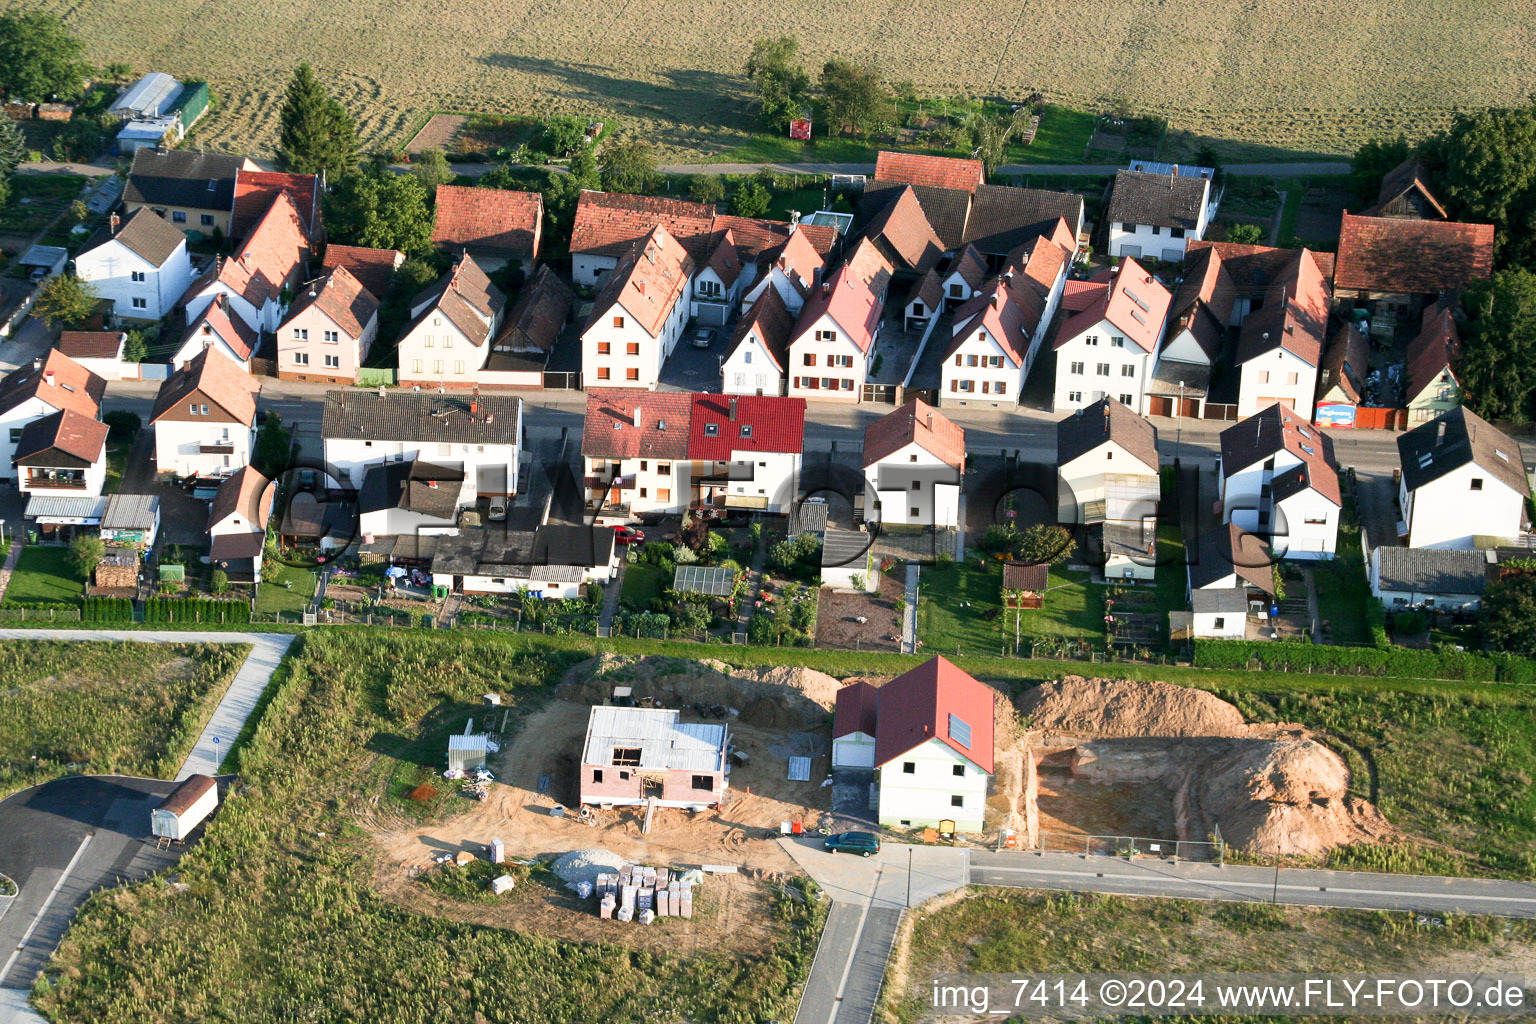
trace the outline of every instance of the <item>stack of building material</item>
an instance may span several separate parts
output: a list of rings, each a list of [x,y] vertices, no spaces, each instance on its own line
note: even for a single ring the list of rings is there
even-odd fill
[[[503,841],[498,838],[491,840],[490,849],[490,862],[494,864],[500,864],[504,863],[505,857],[505,849]]]
[[[608,891],[602,895],[600,899],[599,911],[601,919],[612,919],[616,905],[616,897],[613,891]]]
[[[515,881],[513,877],[509,875],[502,875],[493,880],[491,884],[491,891],[496,895],[500,895],[511,890],[515,887]]]
[[[638,919],[640,924],[647,925],[653,922],[656,916],[653,910],[646,909],[642,909]]]
[[[675,872],[669,869],[624,863],[618,873],[598,873],[595,882],[595,892],[599,899],[600,917],[629,921],[648,914],[654,917],[692,917],[692,885],[700,883],[701,877],[698,872]]]

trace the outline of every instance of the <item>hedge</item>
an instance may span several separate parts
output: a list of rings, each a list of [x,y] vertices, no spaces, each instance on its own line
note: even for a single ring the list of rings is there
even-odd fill
[[[129,623],[134,621],[133,600],[125,598],[99,597],[88,597],[83,599],[80,617],[81,621],[92,622]]]
[[[1527,684],[1536,683],[1536,661],[1502,653],[1485,654],[1442,647],[1434,651],[1399,648],[1385,649],[1315,645],[1305,642],[1276,642],[1196,639],[1193,664],[1201,668],[1245,670],[1257,665],[1266,670],[1292,672],[1319,672],[1329,674],[1415,678],[1460,681],[1492,681]]]
[[[249,603],[243,599],[223,600],[208,598],[156,598],[146,600],[144,623],[247,623],[251,620]]]

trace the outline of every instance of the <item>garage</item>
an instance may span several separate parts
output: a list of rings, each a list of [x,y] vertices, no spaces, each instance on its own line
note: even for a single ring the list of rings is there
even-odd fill
[[[1154,395],[1149,397],[1148,415],[1155,416],[1171,417],[1173,413],[1173,399],[1168,396],[1160,396]]]
[[[875,746],[873,738],[861,733],[855,733],[833,740],[832,767],[846,767],[869,768],[874,767]]]

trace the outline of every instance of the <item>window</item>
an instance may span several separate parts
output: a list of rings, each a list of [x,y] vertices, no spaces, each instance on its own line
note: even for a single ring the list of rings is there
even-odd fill
[[[141,271],[131,271],[131,281],[134,283],[144,283],[147,276],[145,272]]]
[[[978,364],[978,357],[974,353],[967,356],[967,365],[970,367],[976,367]]]
[[[453,348],[453,337],[450,333],[443,336],[443,348]]]
[[[721,294],[721,287],[720,282],[710,279],[699,280],[697,285],[697,289],[700,295],[704,297],[719,297]]]
[[[463,375],[465,372],[465,362],[461,360],[456,360],[454,363],[454,368],[453,372],[457,375]]]
[[[433,373],[437,375],[441,375],[443,371],[443,360],[433,360]]]
[[[671,490],[668,488],[657,488],[657,500],[660,501],[667,502],[671,500]]]
[[[912,506],[910,509],[910,516],[914,518],[918,517],[920,514],[920,509],[916,506]]]
[[[1122,393],[1119,397],[1120,403],[1128,407],[1133,406],[1133,395],[1125,393]]]
[[[965,774],[965,768],[963,764],[956,764],[952,766],[952,775],[956,777],[963,777]]]
[[[335,344],[339,343],[339,331],[326,330],[324,333],[323,339],[326,343]]]
[[[1118,336],[1113,336],[1111,339],[1111,346],[1117,348],[1124,348],[1125,338]]]
[[[749,349],[743,353],[743,363],[750,365],[752,361],[752,353]]]
[[[850,379],[844,379],[842,382],[842,390],[849,391],[853,390],[853,381]]]
[[[669,462],[659,462],[657,466],[657,473],[666,476],[670,476],[672,472],[672,464]]]
[[[1310,516],[1304,518],[1305,524],[1312,525],[1326,525],[1327,521],[1327,517],[1314,517]]]
[[[1266,370],[1259,372],[1259,383],[1266,384],[1270,382],[1270,372]]]
[[[1076,375],[1082,375],[1084,372],[1084,363],[1080,361],[1075,361],[1070,364],[1070,373]]]
[[[719,424],[715,423],[707,423],[705,426],[705,436],[710,437],[718,436],[719,432]]]
[[[639,767],[641,763],[641,748],[614,748],[612,753],[611,764],[622,767]]]
[[[187,214],[183,211],[172,211],[172,223],[183,224],[187,222]]]
[[[608,342],[599,342],[597,345],[597,355],[607,355],[611,354],[611,344]]]
[[[213,215],[205,213],[200,215],[200,224],[205,227],[210,227],[214,225],[215,219]]]
[[[954,358],[954,364],[957,368],[963,365],[963,355],[957,353]]]
[[[1481,491],[1483,488],[1483,478],[1479,478],[1473,477],[1470,482],[1470,489],[1474,491]]]
[[[815,332],[815,337],[816,341],[833,342],[837,341],[837,332],[833,330],[819,330]]]
[[[633,381],[637,381],[639,378],[639,372],[638,368],[630,368],[626,369],[626,380]]]
[[[1161,234],[1161,227],[1157,225],[1153,225],[1151,228],[1151,233],[1156,236]]]
[[[1098,363],[1096,366],[1097,375],[1102,376],[1110,376],[1110,363]]]
[[[964,805],[964,796],[957,794],[951,795],[950,802],[951,807],[962,808]]]
[[[412,372],[419,374],[423,372],[423,361],[420,359],[414,359],[412,363]]]
[[[964,747],[970,749],[972,737],[970,725],[954,714],[949,714],[948,719],[948,734],[949,738]]]
[[[1213,628],[1218,629],[1224,629],[1224,617],[1217,616],[1213,622]]]
[[[611,324],[614,329],[622,329],[625,325],[625,318],[622,316],[613,316]]]
[[[988,394],[990,391],[990,382],[983,380],[981,390],[983,394]]]
[[[803,366],[812,367],[817,365],[817,356],[813,353],[806,353],[803,358]]]
[[[424,336],[424,347],[430,348],[435,347],[435,337],[429,334]]]
[[[606,380],[610,379],[610,368],[606,367],[599,367],[597,370],[597,379],[602,380]]]
[[[714,781],[712,776],[708,775],[692,775],[691,789],[695,791],[704,791],[713,792],[714,788]]]
[[[10,435],[10,442],[13,444],[19,442],[22,432],[22,428],[11,428],[9,433]]]
[[[640,350],[638,342],[629,342],[626,346],[626,355],[635,356],[639,355]]]
[[[752,436],[752,426],[749,424],[743,424],[740,429],[740,436],[745,439],[750,439]]]
[[[326,368],[339,369],[339,356],[332,354],[326,354],[324,357],[324,365]]]
[[[601,784],[604,780],[604,773],[602,768],[595,768],[592,773],[592,782],[594,783]]]
[[[1094,335],[1090,335],[1084,339],[1086,344],[1090,346],[1098,346],[1099,342],[1098,336]]]
[[[1134,377],[1136,372],[1135,366],[1131,364],[1122,365],[1122,377]]]
[[[147,299],[140,297],[136,297],[132,299],[132,307],[135,309],[147,309]]]
[[[293,330],[293,340],[308,340],[308,334],[307,329],[303,329],[295,327]]]
[[[1170,228],[1170,236],[1177,239],[1185,238],[1186,233],[1186,229],[1179,227]]]
[[[1293,386],[1298,383],[1298,373],[1294,372],[1288,372],[1286,383]]]
[[[639,497],[644,498],[648,498],[648,488],[642,486],[639,490]]]
[[[1080,391],[1070,391],[1068,394],[1068,398],[1069,402],[1080,403],[1084,394]]]
[[[911,491],[921,491],[921,481],[917,480],[913,480],[911,484]]]
[[[913,762],[908,761],[903,763],[903,774],[915,774],[916,764]]]
[[[294,352],[294,363],[297,365],[308,365],[309,359],[308,353],[304,352]]]

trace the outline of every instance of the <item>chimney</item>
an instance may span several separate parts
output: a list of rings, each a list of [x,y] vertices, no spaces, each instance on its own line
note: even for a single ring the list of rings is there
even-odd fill
[[[737,398],[733,397],[729,399],[729,419],[731,422],[735,422],[737,418],[737,409],[738,403]]]
[[[42,360],[39,358],[34,358],[33,362],[32,367],[34,371],[42,369]]]
[[[1000,311],[1002,298],[1001,293],[1001,289],[994,289],[991,296],[991,304],[994,309],[999,309]]]
[[[822,295],[826,296],[830,294],[830,284],[824,280],[821,284]]]
[[[632,424],[637,429],[642,426],[643,416],[641,407],[636,406],[633,411]]]
[[[44,379],[49,386],[57,386],[54,377],[54,371],[49,370],[44,373]]]
[[[120,225],[120,217],[117,213],[113,213],[109,219],[109,234],[114,235],[118,232]]]
[[[933,431],[933,416],[931,411],[926,414],[926,426],[929,431]]]

